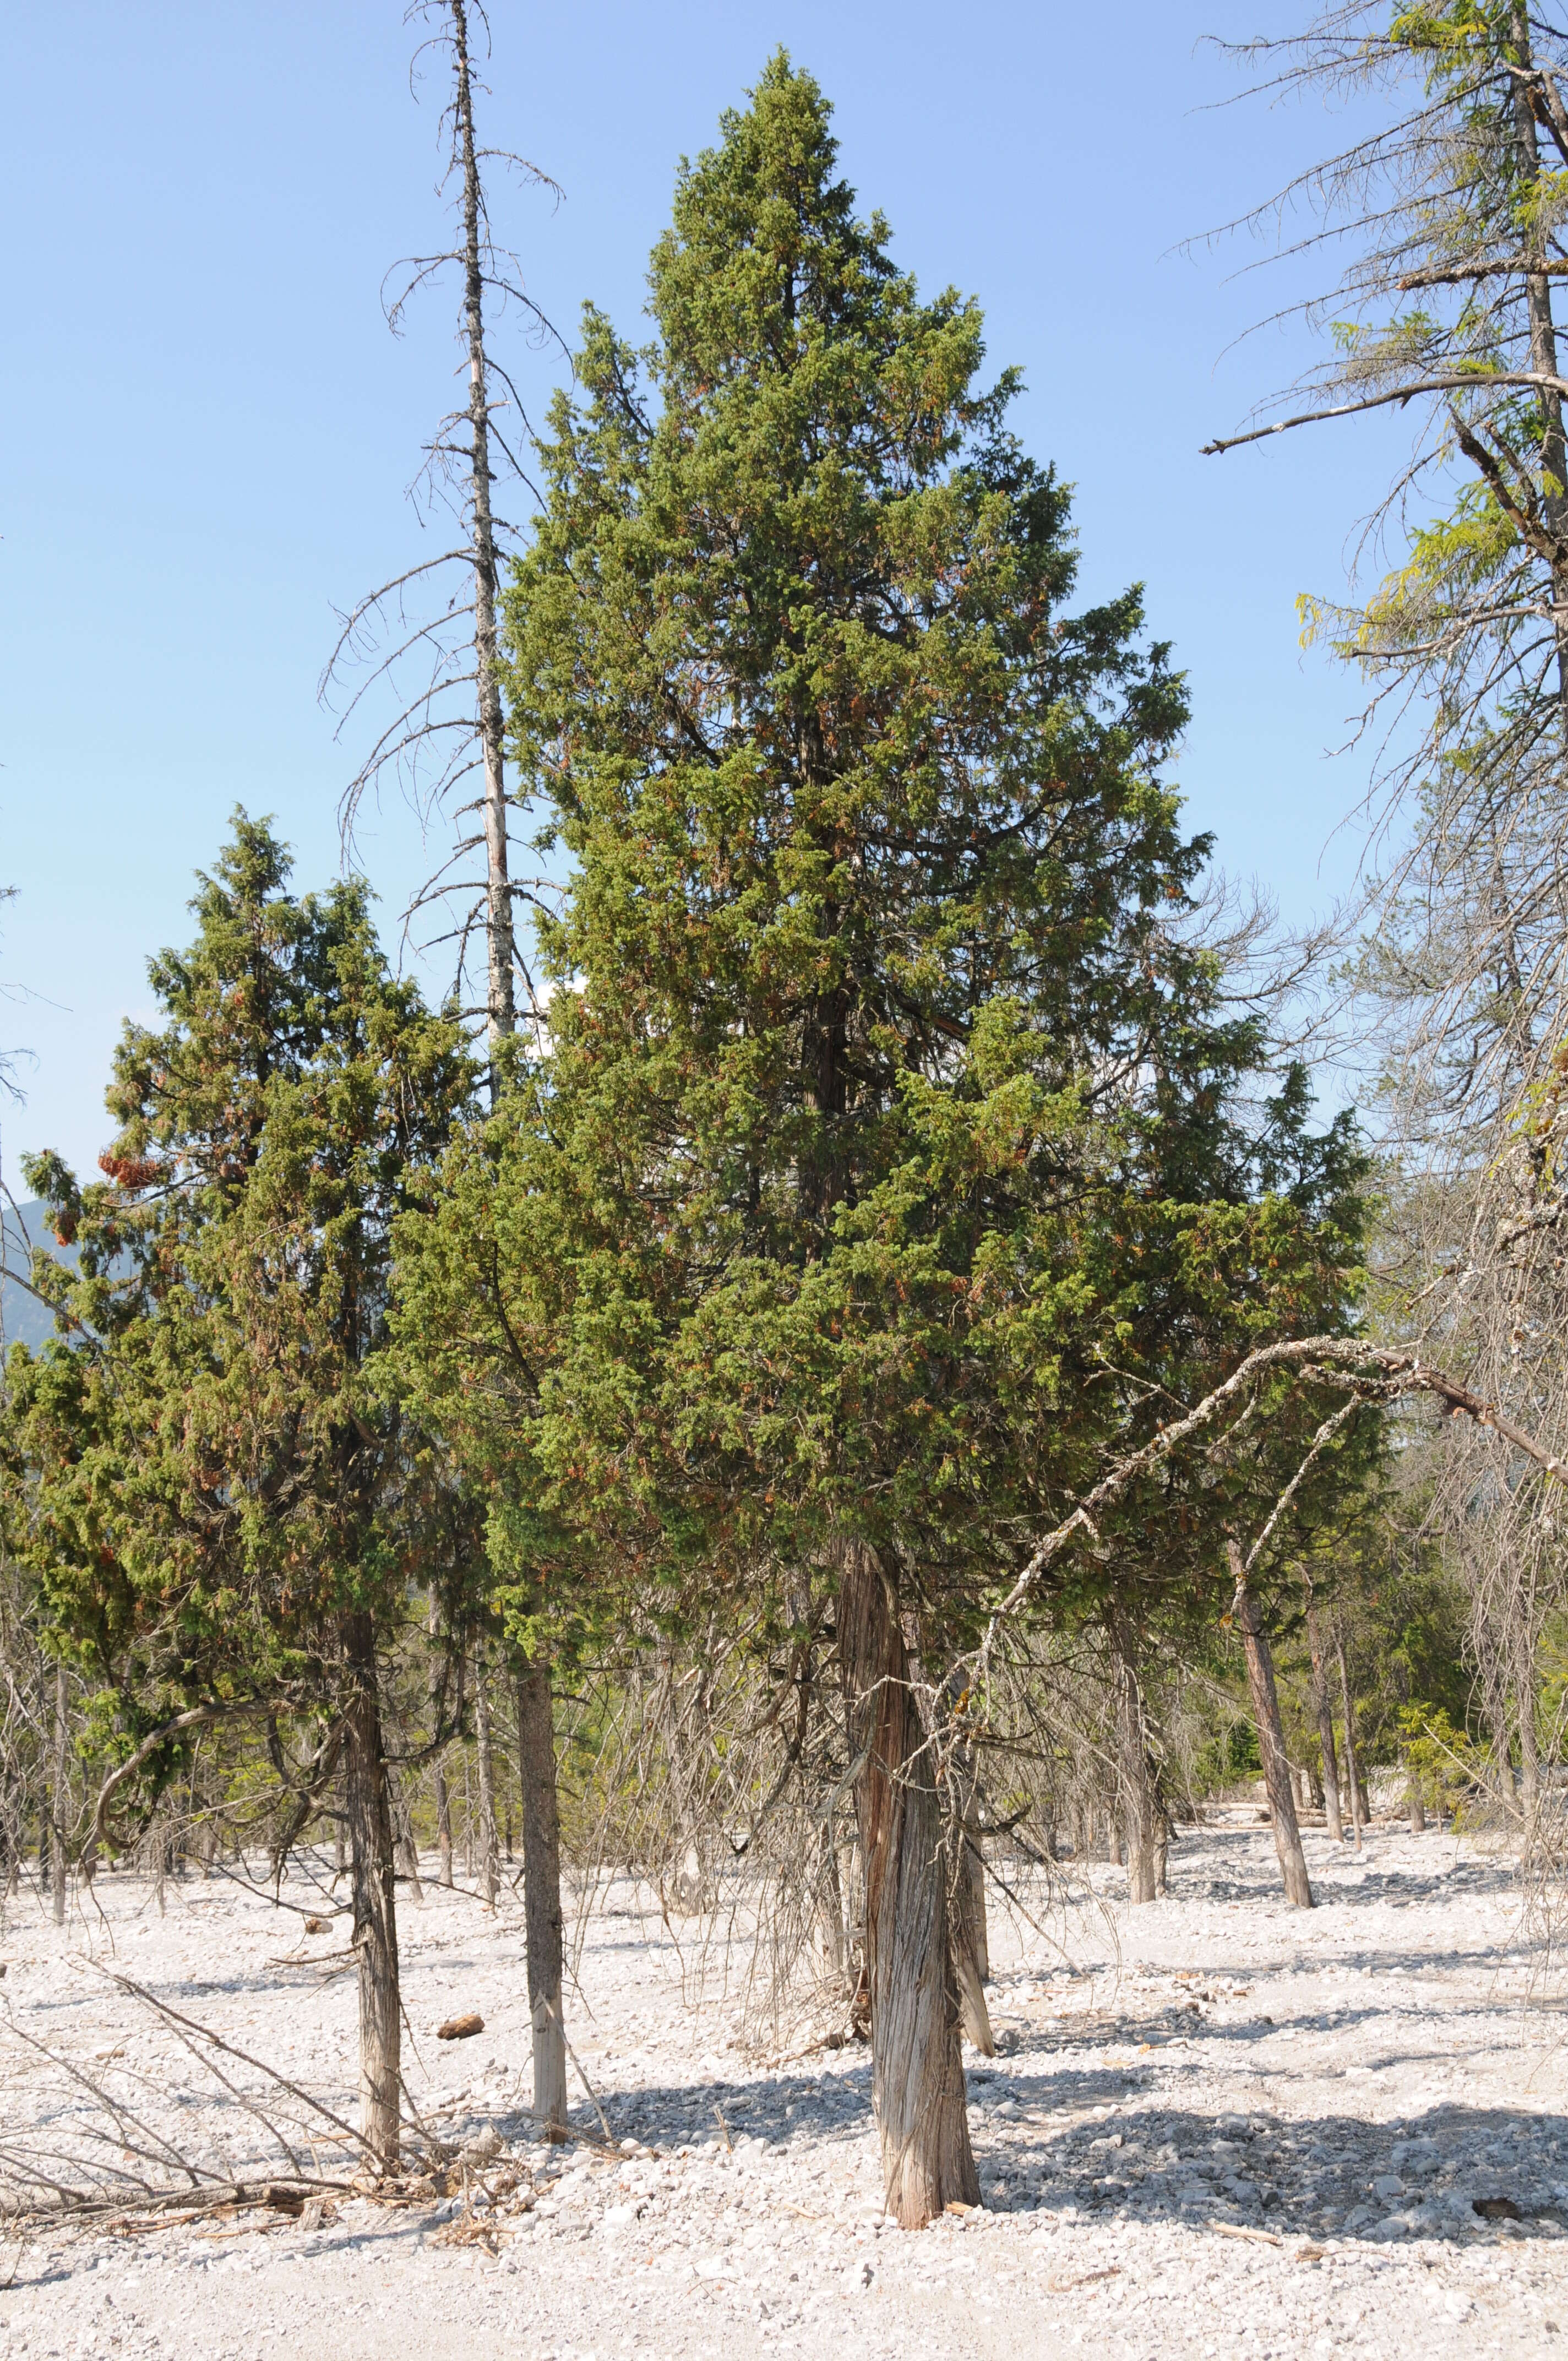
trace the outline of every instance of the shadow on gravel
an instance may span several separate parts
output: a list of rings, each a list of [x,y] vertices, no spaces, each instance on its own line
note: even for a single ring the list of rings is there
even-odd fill
[[[1389,2125],[1336,2114],[1279,2121],[1266,2114],[1220,2115],[1145,2102],[1124,2112],[1086,2114],[1129,2096],[1124,2075],[999,2073],[970,2075],[974,2138],[988,2204],[1134,2221],[1222,2222],[1299,2236],[1557,2238],[1559,2217],[1568,2216],[1568,2118],[1445,2106]]]
[[[1343,2235],[1387,2242],[1410,2237],[1552,2240],[1568,2213],[1568,2117],[1447,2106],[1387,2125],[1333,2113],[1283,2122],[1265,2113],[1219,2115],[1153,2100],[1124,2070],[1015,2070],[1003,2064],[969,2070],[971,2131],[986,2205],[993,2210],[1128,2222],[1223,2223],[1301,2239]],[[731,2086],[722,2081],[619,2093],[605,2100],[613,2134],[668,2148],[729,2141],[740,2155],[785,2146],[827,2149],[871,2133],[870,2059],[858,2051],[853,2065]]]

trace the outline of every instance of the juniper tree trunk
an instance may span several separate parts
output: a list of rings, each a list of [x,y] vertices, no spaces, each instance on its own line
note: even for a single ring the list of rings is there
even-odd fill
[[[1151,1770],[1147,1720],[1138,1673],[1135,1635],[1124,1619],[1117,1614],[1109,1622],[1114,1690],[1118,1773],[1128,1872],[1128,1897],[1132,1905],[1152,1904],[1157,1893],[1158,1810]]]
[[[880,2139],[887,2210],[905,2228],[922,2227],[952,2202],[977,2203],[980,2185],[969,2136],[948,1906],[951,1882],[942,1809],[909,1676],[908,1653],[893,1585],[872,1551],[853,1543],[844,1552],[838,1604],[839,1640],[854,1754],[868,1758],[856,1784],[856,1808],[863,1851],[873,2102]]]
[[[548,2128],[565,2129],[567,2119],[566,2060],[563,2007],[564,1919],[561,1900],[559,1825],[553,1706],[548,1666],[540,1662],[527,1666],[516,1683],[521,1801],[527,1969],[532,2040],[533,2114]]]
[[[1324,1667],[1322,1644],[1315,1609],[1309,1592],[1306,1618],[1310,1667],[1311,1702],[1320,1741],[1321,1759],[1321,1774],[1328,1834],[1338,1842],[1343,1838],[1335,1734]]]
[[[399,2161],[400,2105],[400,2016],[391,1803],[379,1714],[374,1625],[369,1614],[345,1616],[342,1629],[345,1675],[345,1784],[352,1877],[353,1945],[358,1962],[361,2133],[383,2172],[395,2171]]]
[[[483,1648],[477,1653],[475,1669],[475,1707],[479,1797],[481,1877],[487,1905],[494,1908],[499,1883],[499,1843],[495,1806],[494,1764],[491,1733],[488,1674]]]
[[[1260,1605],[1250,1590],[1239,1545],[1234,1539],[1228,1542],[1228,1554],[1235,1587],[1233,1614],[1244,1639],[1249,1681],[1277,1850],[1288,1900],[1293,1906],[1311,1908],[1313,1902],[1296,1811],[1293,1786],[1287,1757],[1271,1654],[1264,1630]]]
[[[55,1675],[50,1861],[53,1923],[63,1926],[67,1916],[67,1830],[69,1815],[67,1773],[69,1732],[67,1675],[64,1663],[57,1664]]]

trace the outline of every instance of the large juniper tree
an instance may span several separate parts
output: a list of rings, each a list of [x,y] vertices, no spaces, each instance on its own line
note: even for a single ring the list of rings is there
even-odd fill
[[[505,600],[512,747],[571,865],[567,906],[543,944],[556,980],[548,1041],[495,1118],[455,1153],[442,1211],[404,1227],[402,1337],[432,1408],[502,1493],[493,1539],[515,1616],[590,1612],[620,1586],[657,1576],[661,1601],[776,1600],[779,1623],[832,1632],[843,1674],[867,1894],[866,1960],[888,2203],[907,2223],[976,2194],[959,2059],[947,1674],[1038,1528],[1096,1470],[1126,1408],[1106,1351],[1137,1287],[1117,1212],[1159,1193],[1167,1232],[1197,1235],[1172,1159],[1139,1156],[1178,1102],[1224,1101],[1256,1039],[1212,1022],[1213,971],[1172,935],[1205,847],[1183,839],[1160,765],[1185,719],[1182,686],[1142,636],[1137,594],[1076,617],[1067,491],[1007,431],[1014,379],[984,386],[980,313],[952,291],[924,302],[840,179],[821,93],[780,56],[714,149],[681,170],[672,226],[652,261],[652,345],[640,355],[589,310],[574,396],[559,400],[539,454],[548,499]],[[1285,1262],[1314,1264],[1310,1213],[1285,1203],[1266,1214]],[[1257,1299],[1272,1266],[1244,1208],[1227,1250]]]

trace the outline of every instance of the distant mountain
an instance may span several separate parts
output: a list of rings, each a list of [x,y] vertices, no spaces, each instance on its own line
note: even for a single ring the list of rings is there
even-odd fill
[[[75,1248],[60,1247],[48,1225],[45,1207],[34,1200],[15,1209],[6,1202],[0,1228],[4,1271],[0,1282],[0,1320],[5,1345],[21,1341],[36,1351],[53,1333],[53,1319],[47,1308],[18,1281],[28,1274],[31,1247],[41,1245],[66,1262],[75,1263]]]

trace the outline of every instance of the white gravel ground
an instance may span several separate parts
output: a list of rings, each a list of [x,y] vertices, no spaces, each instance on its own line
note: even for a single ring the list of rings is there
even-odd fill
[[[1508,1866],[1446,1835],[1374,1830],[1363,1857],[1307,1836],[1321,1906],[1310,1916],[1285,1910],[1267,1833],[1240,1813],[1180,1841],[1167,1900],[1129,1913],[1114,1870],[1035,1927],[992,1922],[998,2059],[970,2062],[971,2119],[985,2208],[909,2235],[882,2222],[866,2053],[851,2048],[763,2067],[733,2045],[731,2000],[693,2010],[673,1934],[619,1887],[589,1925],[570,2029],[618,2146],[608,2149],[586,2102],[568,2147],[532,2146],[519,2094],[529,2052],[518,1912],[436,1889],[401,1905],[411,2085],[421,2114],[450,2137],[501,2151],[481,2168],[501,2193],[486,2246],[457,2198],[396,2208],[350,2198],[317,2227],[258,2211],[192,2225],[29,2234],[0,2244],[0,2348],[10,2357],[154,2355],[170,2361],[309,2356],[315,2361],[740,2356],[1105,2356],[1568,2355],[1568,2092],[1556,2018],[1535,2006]],[[78,2146],[104,2123],[99,2102],[21,2037],[73,2063],[125,2110],[110,2155],[159,2133],[207,2169],[256,2171],[267,2136],[144,2003],[104,1981],[106,1964],[346,2113],[354,2048],[353,1980],[313,1962],[342,1944],[217,1876],[170,1886],[165,1916],[146,1886],[101,1875],[95,1905],[57,1932],[30,1902],[9,1905],[0,1995],[1,2144]],[[487,2026],[474,2041],[434,2043],[435,2022],[477,2007]],[[330,2138],[314,2148],[323,2173],[344,2170]],[[1479,2216],[1475,2201],[1508,2200],[1516,2218]]]

